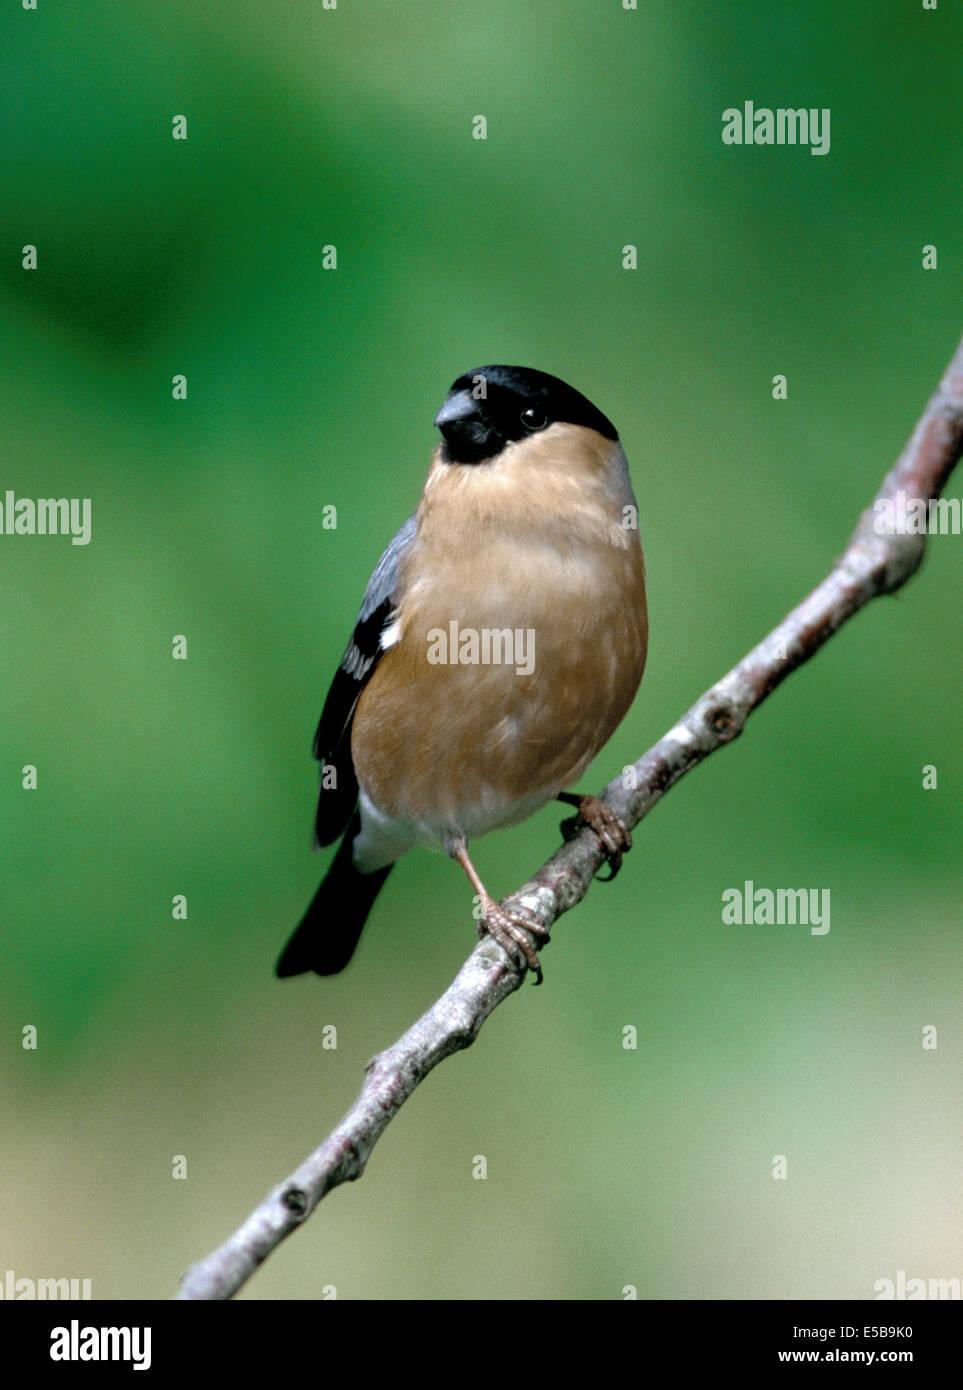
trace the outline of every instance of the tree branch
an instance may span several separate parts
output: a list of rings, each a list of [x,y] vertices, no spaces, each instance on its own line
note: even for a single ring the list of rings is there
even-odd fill
[[[699,699],[680,722],[605,791],[602,797],[630,827],[636,825],[677,781],[712,752],[739,736],[748,717],[791,672],[807,661],[850,618],[876,596],[897,591],[920,565],[925,547],[925,534],[879,534],[875,503],[938,497],[963,449],[963,345],[962,341],[902,454],[860,520],[848,546],[825,580],[732,670]],[[447,991],[399,1041],[369,1061],[360,1097],[336,1129],[290,1177],[275,1188],[225,1244],[187,1272],[177,1297],[186,1300],[231,1298],[281,1240],[299,1226],[333,1187],[360,1176],[378,1138],[406,1099],[441,1060],[472,1043],[490,1012],[521,985],[524,973],[490,937],[477,946]],[[506,902],[532,910],[547,927],[582,899],[604,859],[598,839],[584,828],[554,854],[535,876]]]

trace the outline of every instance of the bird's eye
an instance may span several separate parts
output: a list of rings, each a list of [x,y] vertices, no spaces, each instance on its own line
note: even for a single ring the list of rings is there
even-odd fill
[[[521,412],[520,420],[526,430],[534,432],[540,430],[546,426],[547,422],[547,418],[544,413],[533,407],[530,407]]]

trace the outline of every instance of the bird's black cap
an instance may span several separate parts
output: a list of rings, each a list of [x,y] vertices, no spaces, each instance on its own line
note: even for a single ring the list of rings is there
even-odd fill
[[[473,464],[497,456],[508,442],[520,440],[545,428],[552,423],[566,423],[590,428],[616,442],[618,434],[611,422],[583,395],[560,379],[535,369],[514,366],[488,365],[463,373],[453,384],[434,422],[444,437],[442,456],[447,463]]]

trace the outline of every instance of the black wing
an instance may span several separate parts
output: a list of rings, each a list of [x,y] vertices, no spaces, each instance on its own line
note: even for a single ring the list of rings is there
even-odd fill
[[[383,553],[368,583],[352,638],[345,651],[326,698],[314,742],[314,756],[325,765],[316,819],[315,839],[319,846],[329,845],[344,832],[355,809],[358,796],[358,786],[350,753],[350,730],[356,704],[382,653],[381,638],[395,608],[395,592],[401,563],[415,536],[416,520],[413,514],[399,530]]]

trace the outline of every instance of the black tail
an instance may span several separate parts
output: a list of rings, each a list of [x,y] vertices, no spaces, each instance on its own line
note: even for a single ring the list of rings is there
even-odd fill
[[[286,945],[275,967],[276,976],[283,978],[311,971],[323,976],[339,973],[350,961],[374,901],[393,865],[365,874],[358,872],[352,862],[352,844],[360,829],[360,814],[356,811],[342,839],[334,859],[300,924]]]

